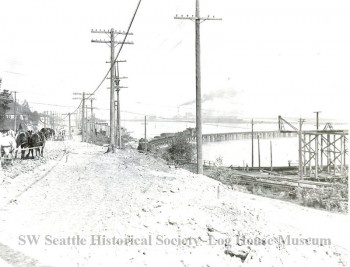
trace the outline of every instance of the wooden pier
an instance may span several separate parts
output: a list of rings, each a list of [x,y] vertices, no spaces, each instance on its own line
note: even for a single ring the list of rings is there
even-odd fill
[[[221,142],[239,140],[248,140],[252,139],[252,132],[231,132],[229,133],[221,133],[203,134],[202,139],[203,143],[217,142]],[[295,133],[283,133],[279,131],[255,131],[253,134],[253,140],[258,138],[263,139],[284,138],[295,137],[298,135]],[[158,148],[167,146],[171,145],[174,141],[176,135],[172,136],[164,137],[153,139],[148,142],[149,147],[154,148]],[[186,139],[191,142],[196,142],[196,134],[190,134]]]

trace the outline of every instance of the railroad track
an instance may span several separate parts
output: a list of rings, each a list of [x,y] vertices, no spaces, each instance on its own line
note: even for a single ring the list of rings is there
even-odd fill
[[[293,178],[287,177],[267,176],[265,177],[252,174],[233,173],[231,180],[236,180],[235,182],[238,184],[250,184],[259,185],[267,187],[276,187],[292,189],[299,188],[312,189],[330,187],[333,185],[330,183],[311,181],[300,180]]]
[[[226,176],[232,176],[226,178],[227,184],[248,185],[252,184],[267,187],[271,187],[283,189],[290,189],[303,188],[307,189],[328,188],[332,187],[334,183],[303,180],[297,179],[300,177],[290,177],[282,175],[278,176],[274,174],[262,173],[264,174],[259,173],[249,172],[237,170],[231,170],[228,168],[224,168],[228,171]],[[216,174],[211,172],[210,170],[215,170],[211,168],[212,166],[207,165],[205,169],[205,175],[217,180]],[[208,163],[208,161],[205,162]]]

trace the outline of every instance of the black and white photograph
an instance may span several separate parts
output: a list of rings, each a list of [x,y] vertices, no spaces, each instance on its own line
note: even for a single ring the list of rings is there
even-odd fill
[[[350,6],[347,0],[248,0],[127,0],[1,0],[0,5],[0,267],[239,267],[344,267],[349,265],[350,225],[348,210],[348,143],[350,88]]]

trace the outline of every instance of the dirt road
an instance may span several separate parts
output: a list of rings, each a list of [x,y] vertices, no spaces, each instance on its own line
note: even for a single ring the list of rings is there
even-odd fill
[[[0,190],[0,266],[221,266],[347,266],[346,235],[349,231],[347,216],[315,210],[280,201],[234,191],[216,181],[178,169],[171,169],[161,161],[131,150],[119,151],[115,154],[104,154],[104,148],[72,141],[67,143],[70,154],[66,163],[66,157],[47,162],[36,171],[19,176],[3,185]],[[306,245],[302,238],[315,238]],[[287,244],[292,240],[299,245]],[[247,243],[255,237],[254,244]],[[56,166],[52,171],[48,172],[52,166]],[[332,244],[327,244],[329,238]]]

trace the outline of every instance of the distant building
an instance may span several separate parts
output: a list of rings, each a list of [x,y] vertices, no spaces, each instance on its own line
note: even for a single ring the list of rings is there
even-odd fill
[[[13,102],[8,105],[9,109],[9,110],[6,111],[5,116],[8,119],[14,119],[15,115],[16,115],[17,120],[21,120],[27,122],[29,121],[29,117],[28,114],[23,114],[23,108],[20,104],[16,103],[16,113],[15,110],[15,106],[14,102]]]
[[[5,115],[5,120],[1,122],[0,127],[1,130],[7,130],[16,128],[16,129],[17,131],[20,127],[24,130],[33,129],[35,130],[38,126],[38,123],[30,120],[29,115],[31,111],[27,102],[25,100],[22,105],[18,103],[15,103],[13,98],[10,94],[9,99],[14,102],[12,102],[8,104],[8,110],[6,110]],[[14,120],[16,116],[16,127],[14,125]]]

